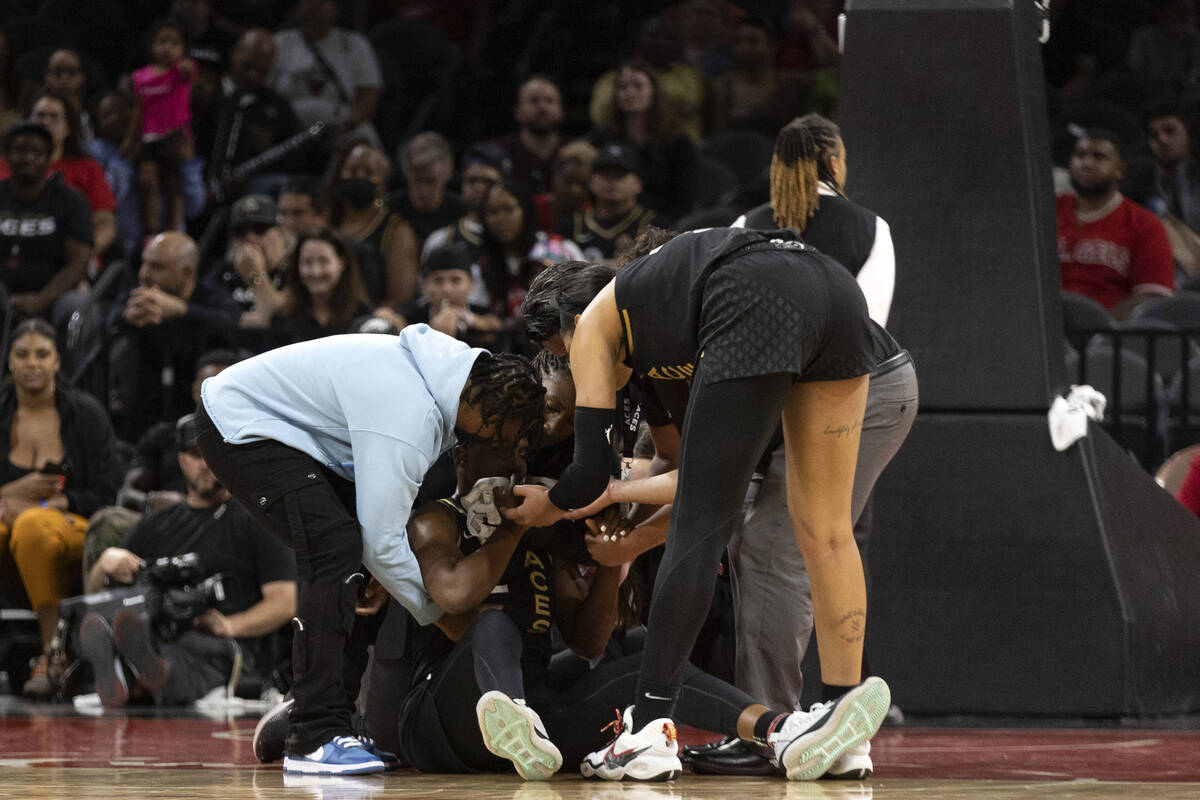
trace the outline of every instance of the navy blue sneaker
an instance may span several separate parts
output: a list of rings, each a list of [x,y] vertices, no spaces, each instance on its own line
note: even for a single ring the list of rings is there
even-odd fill
[[[380,758],[363,747],[362,743],[358,738],[350,736],[339,736],[306,755],[295,755],[285,754],[283,762],[283,771],[289,773],[327,775],[344,775],[372,773],[386,771],[386,766]]]

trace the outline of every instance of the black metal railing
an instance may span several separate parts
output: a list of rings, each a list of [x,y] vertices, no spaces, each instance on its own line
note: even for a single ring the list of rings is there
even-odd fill
[[[1141,327],[1132,322],[1118,327],[1079,327],[1067,331],[1067,378],[1071,383],[1091,385],[1106,395],[1107,401],[1103,424],[1124,447],[1133,452],[1146,469],[1154,471],[1170,453],[1200,440],[1200,394],[1192,384],[1193,376],[1200,372],[1200,328]]]

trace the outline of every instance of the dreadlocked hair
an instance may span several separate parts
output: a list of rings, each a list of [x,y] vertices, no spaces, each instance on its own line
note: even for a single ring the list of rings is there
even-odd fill
[[[491,354],[484,352],[478,357],[471,368],[467,385],[464,390],[463,400],[478,410],[484,427],[496,422],[493,440],[500,438],[504,423],[514,420],[518,422],[517,441],[528,439],[531,450],[539,447],[543,426],[544,388],[537,373],[527,358],[512,354]]]
[[[568,361],[549,350],[542,349],[532,358],[532,365],[542,379],[549,378],[562,374],[570,375],[570,367]]]
[[[817,209],[819,203],[818,184],[823,181],[837,185],[829,164],[830,157],[837,154],[840,131],[836,124],[817,114],[809,114],[791,122],[782,129],[776,139],[770,170],[770,201],[776,223],[781,227],[789,227],[802,232]]]

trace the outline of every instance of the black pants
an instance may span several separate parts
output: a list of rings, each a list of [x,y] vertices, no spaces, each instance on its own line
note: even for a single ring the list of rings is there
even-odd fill
[[[521,632],[509,617],[499,610],[484,611],[438,668],[406,700],[399,723],[403,755],[411,765],[424,772],[486,772],[511,770],[511,764],[486,750],[478,724],[475,707],[480,695],[495,689],[526,700],[542,719],[550,738],[562,753],[565,764],[578,763],[585,755],[604,746],[612,737],[604,728],[614,719],[614,709],[624,709],[634,691],[641,662],[640,653],[603,664],[578,676],[563,679],[550,673],[526,677],[520,669]],[[738,715],[755,701],[739,689],[685,663],[677,712],[680,721],[701,729],[736,735]]]
[[[355,626],[355,604],[362,579],[362,534],[355,515],[354,484],[334,474],[306,454],[270,439],[236,446],[225,442],[202,406],[197,411],[198,442],[211,471],[266,528],[289,544],[295,552],[298,572],[298,612],[293,643],[294,699],[286,750],[290,754],[309,753],[336,736],[353,735],[351,715],[365,658],[366,637],[351,634]],[[347,664],[353,665],[348,678],[344,675]],[[355,652],[347,654],[348,642]]]
[[[687,660],[711,607],[718,565],[740,518],[746,491],[757,463],[775,431],[793,383],[793,375],[782,373],[714,382],[704,382],[705,362],[701,360],[694,380],[683,427],[677,490],[665,551],[655,581],[636,696],[635,725],[640,726],[658,717],[671,717],[689,664]]]

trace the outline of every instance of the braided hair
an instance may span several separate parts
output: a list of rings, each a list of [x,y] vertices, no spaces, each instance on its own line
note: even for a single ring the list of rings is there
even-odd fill
[[[503,353],[491,354],[485,352],[480,354],[471,368],[468,381],[463,393],[463,400],[478,410],[484,427],[495,422],[495,431],[491,440],[499,440],[504,423],[515,421],[519,424],[515,441],[527,440],[532,451],[539,445],[543,426],[544,389],[539,376],[528,359],[523,356]]]
[[[791,122],[782,129],[776,139],[770,170],[770,202],[777,225],[803,231],[819,204],[818,184],[823,181],[832,184],[841,193],[829,163],[830,157],[837,154],[841,131],[836,124],[817,114],[808,114]]]

